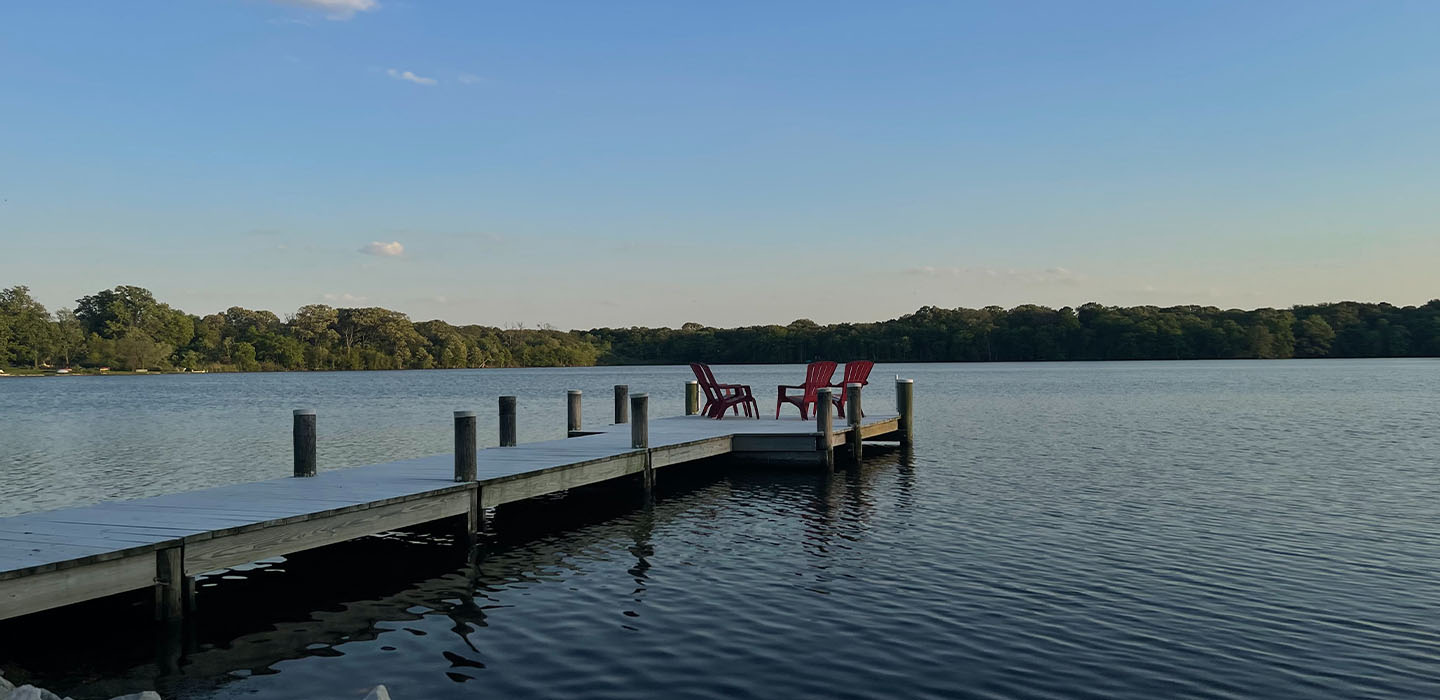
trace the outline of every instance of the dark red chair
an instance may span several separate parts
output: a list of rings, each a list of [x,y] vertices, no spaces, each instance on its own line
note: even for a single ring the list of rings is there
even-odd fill
[[[815,404],[818,389],[829,386],[837,365],[834,361],[811,362],[807,367],[805,383],[801,385],[779,385],[776,412],[776,419],[778,419],[781,407],[785,403],[795,404],[800,410],[802,419],[809,419],[809,407]],[[801,394],[797,396],[787,394],[787,389],[801,389]]]
[[[868,377],[874,365],[874,361],[850,361],[845,364],[843,380],[839,383],[830,385],[832,387],[838,387],[839,390],[833,398],[839,417],[845,417],[844,407],[847,397],[846,386],[851,383],[859,383],[863,386],[868,385]]]
[[[691,368],[696,377],[700,388],[707,398],[701,412],[706,416],[717,419],[722,419],[727,408],[738,414],[742,406],[746,416],[758,419],[758,405],[754,398],[748,385],[728,384],[720,384],[715,379],[713,373],[706,363],[690,363]]]

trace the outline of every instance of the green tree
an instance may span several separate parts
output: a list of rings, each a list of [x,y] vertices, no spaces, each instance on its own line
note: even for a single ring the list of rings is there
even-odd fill
[[[61,308],[56,312],[56,316],[54,335],[56,352],[63,358],[64,366],[69,367],[72,363],[72,359],[84,354],[86,337],[83,325],[69,309]]]
[[[18,362],[27,362],[36,370],[52,351],[55,343],[54,330],[50,321],[50,315],[44,306],[30,296],[29,288],[25,286],[17,286],[0,291],[0,316],[4,316],[11,360]]]

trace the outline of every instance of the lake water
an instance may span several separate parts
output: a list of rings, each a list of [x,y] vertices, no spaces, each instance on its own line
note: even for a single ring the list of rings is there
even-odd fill
[[[456,697],[721,698],[862,697],[1438,697],[1440,678],[1440,360],[1353,360],[876,366],[870,405],[890,407],[895,373],[916,380],[917,422],[914,450],[875,451],[862,468],[828,476],[802,470],[720,465],[691,474],[661,472],[658,500],[648,511],[625,489],[600,490],[518,509],[471,564],[431,536],[344,545],[206,582],[199,622],[180,657],[151,645],[144,600],[99,603],[0,625],[0,669],[83,699],[154,687],[170,698],[358,698],[367,686],[384,682],[397,700]],[[496,395],[517,394],[522,442],[562,436],[565,389],[585,390],[587,424],[608,423],[613,383],[651,393],[652,415],[679,413],[686,367],[613,368],[28,379],[0,379],[0,515],[288,475],[291,408],[319,410],[321,469],[449,451],[451,410],[480,409],[482,443],[494,444]],[[751,383],[765,411],[774,385],[799,380],[799,367],[722,367],[721,380]]]

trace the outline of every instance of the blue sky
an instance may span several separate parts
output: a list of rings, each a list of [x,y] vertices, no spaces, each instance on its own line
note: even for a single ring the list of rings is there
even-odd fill
[[[1440,294],[1440,2],[494,2],[398,0],[108,1],[0,5],[0,285],[26,284],[52,309],[114,284],[136,284],[195,314],[237,305],[286,313],[305,303],[390,306],[420,320],[569,327],[878,320],[930,305],[1199,304],[1248,307],[1353,299],[1420,304]]]

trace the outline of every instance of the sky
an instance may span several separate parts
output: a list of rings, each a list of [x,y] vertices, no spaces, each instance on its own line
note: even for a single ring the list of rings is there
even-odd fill
[[[146,287],[169,304],[203,316],[236,305],[284,314],[308,303],[396,308],[417,320],[556,327],[866,321],[897,317],[923,306],[1196,304],[1248,308],[1348,300],[1420,304],[1440,294],[1440,3],[1427,1],[1059,2],[772,2],[381,0],[94,0],[0,3],[0,287],[22,284],[52,310],[119,283]]]

